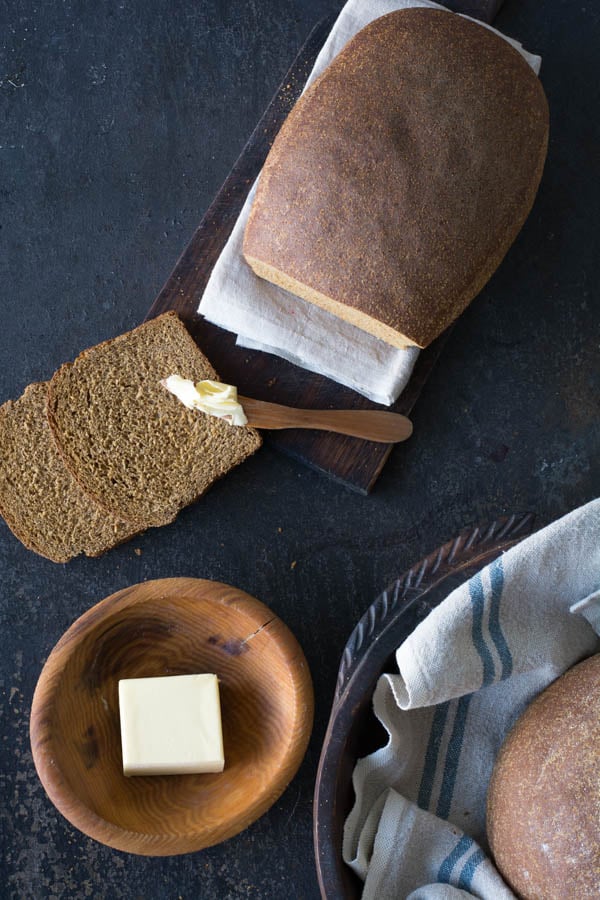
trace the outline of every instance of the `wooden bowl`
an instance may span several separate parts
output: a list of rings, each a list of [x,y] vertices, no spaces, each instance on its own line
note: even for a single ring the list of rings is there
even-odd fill
[[[296,773],[308,744],[313,719],[313,693],[309,669],[299,644],[284,623],[259,601],[232,586],[199,579],[175,578],[142,583],[115,593],[82,615],[59,640],[43,669],[33,697],[30,732],[34,763],[45,789],[58,810],[79,830],[112,848],[144,855],[168,855],[196,851],[227,839],[247,827],[273,804]],[[120,678],[199,673],[217,673],[220,687],[226,770],[218,774],[124,777],[122,770],[118,693]]]
[[[372,697],[379,677],[385,672],[397,671],[395,651],[414,629],[449,593],[532,531],[534,516],[529,513],[517,516],[504,517],[487,526],[466,530],[413,566],[374,601],[355,627],[346,645],[340,665],[336,690],[318,769],[313,810],[314,845],[319,884],[323,900],[359,900],[364,885],[343,860],[342,845],[344,823],[354,803],[352,775],[357,760],[386,744],[387,735],[372,711]]]

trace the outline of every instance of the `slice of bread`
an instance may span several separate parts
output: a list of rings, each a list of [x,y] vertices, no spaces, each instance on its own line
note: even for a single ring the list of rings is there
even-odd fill
[[[84,494],[66,468],[51,436],[46,415],[47,383],[36,383],[28,386],[18,401],[7,401],[0,409],[0,512],[15,535],[26,547],[55,562],[63,563],[82,553],[91,556],[97,556],[117,544],[130,538],[137,530],[108,514]]]
[[[169,524],[183,507],[199,498],[218,479],[257,450],[261,443],[260,435],[253,428],[231,426],[227,422],[186,408],[159,383],[173,373],[195,381],[219,378],[175,313],[171,312],[147,322],[132,331],[84,351],[73,363],[64,365],[54,375],[49,385],[47,412],[52,433],[66,465],[82,488],[102,507],[139,528]]]

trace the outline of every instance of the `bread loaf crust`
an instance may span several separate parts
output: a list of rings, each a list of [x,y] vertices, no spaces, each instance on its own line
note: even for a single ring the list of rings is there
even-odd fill
[[[543,89],[525,59],[507,42],[480,25],[443,11],[419,8],[393,12],[376,20],[356,35],[295,106],[281,130],[265,164],[245,232],[244,256],[257,273],[396,346],[426,346],[461,313],[497,268],[530,211],[543,170],[548,138],[548,111]]]
[[[488,791],[487,834],[496,865],[511,887],[522,897],[555,900],[599,898],[600,889],[600,654],[596,654],[570,670],[536,698],[513,727],[499,753]]]

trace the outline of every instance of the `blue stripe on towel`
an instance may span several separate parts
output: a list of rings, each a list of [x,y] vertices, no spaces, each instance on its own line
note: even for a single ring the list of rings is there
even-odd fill
[[[450,883],[450,878],[455,865],[458,861],[471,847],[474,843],[473,839],[467,835],[463,835],[453,849],[442,862],[438,871],[437,881],[443,883]]]
[[[507,678],[512,674],[513,662],[511,653],[501,628],[499,616],[500,603],[504,582],[503,562],[501,556],[489,566],[491,590],[491,603],[489,629],[502,664],[501,681]]]
[[[472,695],[467,695],[459,698],[457,705],[453,727],[447,750],[443,778],[437,805],[436,814],[440,817],[446,819],[450,811],[466,724],[468,710]]]
[[[477,849],[466,861],[460,873],[457,885],[460,888],[466,891],[470,891],[475,872],[479,865],[484,861],[485,857],[481,849]]]
[[[473,616],[472,625],[472,640],[481,660],[483,668],[483,676],[482,687],[491,684],[494,680],[495,669],[492,656],[483,636],[483,619],[485,604],[485,599],[481,574],[477,573],[470,579],[469,588]]]
[[[431,729],[425,755],[424,765],[417,800],[417,805],[424,810],[428,810],[435,776],[440,746],[449,710],[449,701],[436,706],[432,721]]]

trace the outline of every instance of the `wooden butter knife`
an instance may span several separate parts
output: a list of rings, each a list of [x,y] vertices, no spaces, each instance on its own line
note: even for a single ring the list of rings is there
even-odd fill
[[[237,395],[247,417],[249,425],[264,429],[279,429],[296,428],[325,430],[380,443],[394,443],[404,441],[411,436],[413,429],[411,421],[401,414],[380,410],[351,409],[339,410],[317,409],[300,409]]]

